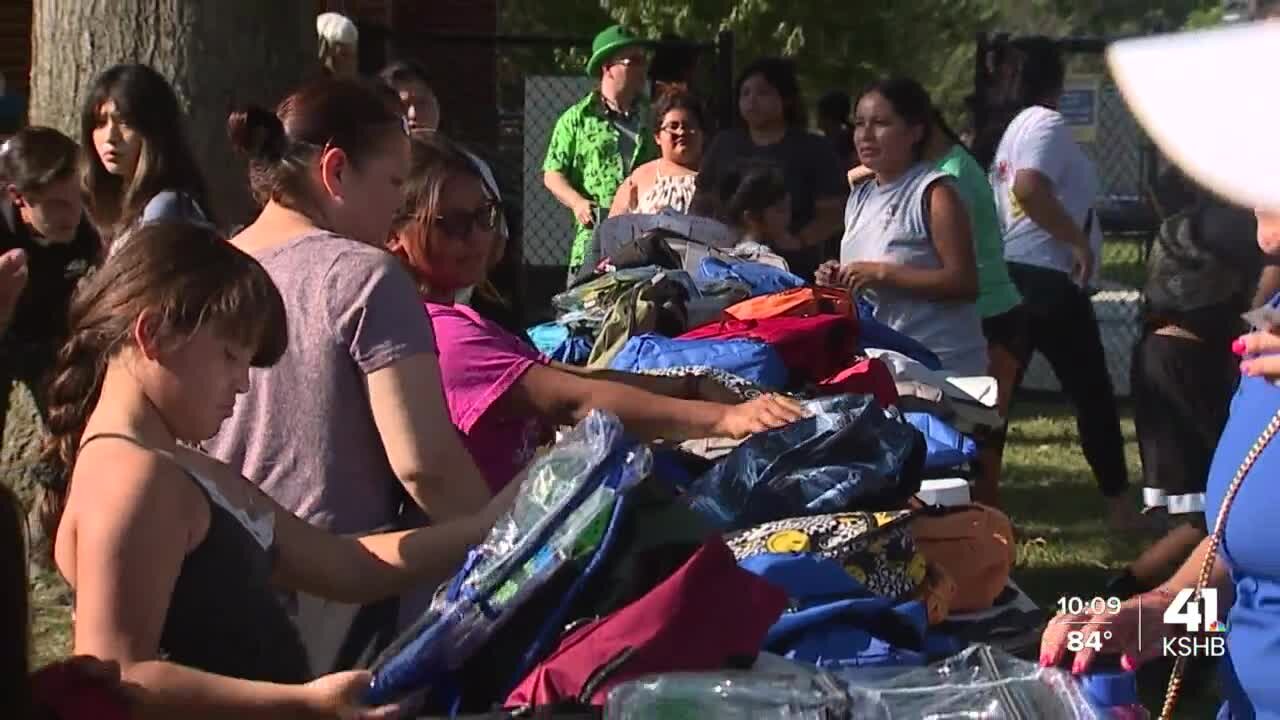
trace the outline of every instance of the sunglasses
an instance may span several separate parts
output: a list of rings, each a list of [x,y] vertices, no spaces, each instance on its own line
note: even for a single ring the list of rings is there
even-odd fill
[[[497,228],[500,218],[500,209],[498,205],[490,203],[471,211],[453,211],[435,216],[434,225],[447,235],[456,238],[465,238],[474,229],[482,231],[492,231]]]

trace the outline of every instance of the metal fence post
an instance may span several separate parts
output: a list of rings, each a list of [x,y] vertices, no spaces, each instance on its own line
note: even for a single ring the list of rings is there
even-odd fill
[[[734,32],[725,30],[718,34],[716,44],[716,80],[718,100],[718,106],[717,112],[719,127],[725,128],[734,124],[737,103],[734,91],[734,66],[735,44]]]

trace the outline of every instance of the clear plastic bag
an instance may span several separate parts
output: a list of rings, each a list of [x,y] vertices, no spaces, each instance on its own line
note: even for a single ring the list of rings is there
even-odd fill
[[[615,720],[665,720],[669,718],[695,718],[785,720],[1100,720],[1073,679],[1063,671],[1043,668],[980,644],[946,660],[927,667],[860,669],[831,674],[798,665],[781,671],[776,663],[763,672],[685,673],[652,676],[620,685],[608,695],[605,717]]]
[[[569,504],[589,483],[593,470],[605,463],[613,452],[623,444],[623,429],[616,417],[599,411],[592,413],[563,437],[552,450],[535,459],[520,478],[521,489],[511,510],[499,519],[476,552],[479,557],[463,587],[470,592],[487,594],[494,589],[491,578],[507,576],[509,564],[517,560],[521,543],[535,542],[549,524],[560,523],[546,543],[547,548],[559,553],[566,553],[573,548],[571,539],[578,537],[586,526],[605,509],[612,506],[613,494],[635,484],[651,470],[651,455],[647,449],[637,447],[619,461],[615,478],[601,478],[604,492],[591,492],[561,522],[556,511]]]
[[[1085,698],[1077,683],[1064,671],[1041,667],[985,645],[975,645],[948,659],[923,668],[893,668],[846,670],[837,674],[848,689],[853,717],[880,720],[1094,720],[1100,717]]]
[[[609,693],[603,716],[612,720],[654,720],[715,718],[719,720],[824,720],[849,717],[849,699],[833,676],[820,673],[790,674],[748,672],[684,673],[660,675],[621,684]]]
[[[374,665],[375,677],[369,698],[377,702],[395,701],[416,693],[448,671],[456,670],[502,627],[509,615],[571,558],[594,551],[608,525],[616,496],[642,480],[651,471],[652,457],[649,449],[625,441],[620,421],[610,414],[594,410],[546,453],[534,460],[517,481],[522,487],[511,509],[499,519],[482,544],[473,550],[463,571],[438,591],[429,610],[384,653]]]

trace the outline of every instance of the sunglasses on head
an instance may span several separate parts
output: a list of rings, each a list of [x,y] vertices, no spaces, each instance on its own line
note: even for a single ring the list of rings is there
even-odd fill
[[[471,211],[458,210],[440,214],[434,217],[434,225],[450,237],[461,238],[469,234],[472,229],[483,231],[491,231],[497,228],[500,216],[500,207],[496,204],[490,203]]]

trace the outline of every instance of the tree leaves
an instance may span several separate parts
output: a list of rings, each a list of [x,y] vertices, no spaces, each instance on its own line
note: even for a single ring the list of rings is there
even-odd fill
[[[736,68],[764,55],[782,55],[795,59],[806,95],[811,100],[832,88],[853,92],[877,76],[886,73],[910,74],[927,86],[942,107],[958,111],[962,98],[972,91],[975,39],[979,31],[1005,31],[1014,33],[1115,35],[1180,27],[1190,19],[1198,25],[1214,23],[1218,0],[946,0],[893,0],[843,0],[840,4],[805,0],[503,0],[504,32],[574,34],[589,38],[611,22],[620,22],[651,39],[670,34],[696,41],[712,41],[722,29],[735,32]]]

